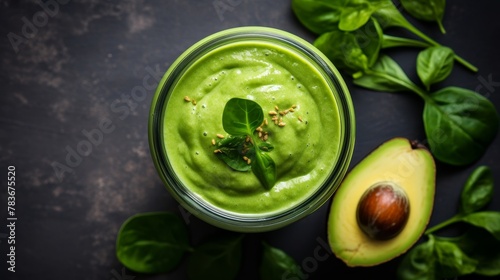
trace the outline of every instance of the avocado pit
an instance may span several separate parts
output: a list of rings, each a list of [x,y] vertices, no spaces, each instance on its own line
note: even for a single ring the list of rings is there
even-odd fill
[[[364,192],[359,201],[356,212],[358,225],[362,231],[372,239],[381,240],[388,240],[398,235],[404,228],[408,220],[410,209],[409,201],[405,192],[401,187],[394,183],[385,181],[374,184]]]

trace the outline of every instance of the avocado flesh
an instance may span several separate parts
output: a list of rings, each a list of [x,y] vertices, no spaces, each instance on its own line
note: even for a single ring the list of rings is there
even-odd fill
[[[404,138],[393,138],[377,148],[354,167],[348,174],[335,194],[332,203],[328,219],[328,237],[330,246],[335,255],[342,260],[349,266],[373,266],[390,260],[406,252],[420,237],[426,228],[432,212],[435,189],[435,165],[433,157],[426,148],[413,148],[410,141]],[[388,240],[376,240],[369,237],[358,226],[356,214],[357,205],[364,192],[371,186],[380,181],[391,181],[399,185],[406,193],[411,207],[406,225],[398,235]]]

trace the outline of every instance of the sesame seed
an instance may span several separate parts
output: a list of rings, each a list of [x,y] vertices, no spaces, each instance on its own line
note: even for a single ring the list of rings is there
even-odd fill
[[[262,127],[258,127],[257,126],[256,131],[261,132],[263,130]]]
[[[284,114],[288,114],[289,113],[289,109],[285,109],[287,110],[284,110]]]
[[[212,145],[215,145],[216,143],[215,139],[212,139],[211,141]]]
[[[296,109],[297,108],[297,104],[296,106],[295,104],[291,106],[291,108]]]
[[[221,139],[224,139],[225,137],[225,136],[221,134],[217,134],[216,136]]]
[[[298,116],[298,119],[301,123],[303,121],[301,116]]]
[[[264,125],[268,125],[268,121],[266,117],[264,120]]]
[[[184,99],[184,101],[189,102],[191,102],[191,99],[187,96],[185,96]]]
[[[283,127],[286,125],[284,122],[280,122],[279,121],[278,126]]]
[[[273,116],[279,114],[275,111],[269,111],[269,115]]]
[[[215,154],[223,152],[219,149],[215,149],[217,150],[214,150],[214,154]]]
[[[248,161],[248,157],[244,156],[243,155],[243,160]]]
[[[263,140],[266,141],[268,140],[268,134],[266,134],[263,136]]]
[[[194,100],[191,101],[193,105],[196,105],[197,104],[196,100],[192,99]]]
[[[258,131],[260,132],[258,134],[259,138],[262,138],[262,134],[263,136],[262,131]]]
[[[290,108],[289,110],[290,112],[294,112],[295,111],[294,108]]]
[[[279,111],[279,107],[277,106],[274,107],[276,111]]]
[[[250,165],[251,163],[251,159],[249,157],[247,160],[247,164]]]

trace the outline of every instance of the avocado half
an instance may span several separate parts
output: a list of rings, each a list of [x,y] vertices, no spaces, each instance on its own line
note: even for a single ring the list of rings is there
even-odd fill
[[[434,202],[436,169],[433,157],[425,147],[416,144],[405,138],[393,138],[376,148],[350,171],[338,189],[333,198],[328,219],[328,236],[329,244],[334,254],[349,266],[373,266],[390,260],[406,252],[420,237],[424,231],[430,219]],[[383,240],[372,237],[361,228],[359,222],[358,210],[360,202],[369,189],[382,182],[398,186],[406,195],[409,208],[404,226],[396,235]]]

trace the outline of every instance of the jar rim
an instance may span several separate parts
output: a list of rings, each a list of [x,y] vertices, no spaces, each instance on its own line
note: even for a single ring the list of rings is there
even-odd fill
[[[151,155],[156,169],[170,194],[187,210],[200,219],[218,227],[234,231],[249,232],[258,232],[271,230],[279,228],[298,220],[315,211],[329,199],[337,189],[346,173],[350,163],[354,149],[355,127],[354,111],[349,91],[341,75],[332,63],[318,50],[308,42],[297,36],[282,30],[268,27],[249,26],[227,29],[207,36],[191,46],[176,59],[163,76],[156,90],[151,104],[148,128],[148,137]],[[188,188],[179,187],[180,182],[172,177],[173,170],[168,161],[163,142],[163,115],[169,95],[169,89],[173,87],[181,76],[184,70],[199,57],[215,48],[240,40],[262,40],[282,44],[293,49],[316,64],[325,76],[323,77],[330,87],[338,105],[342,131],[340,135],[338,160],[321,186],[317,188],[313,194],[293,207],[277,213],[257,215],[244,214],[225,211],[214,206],[188,191]]]

